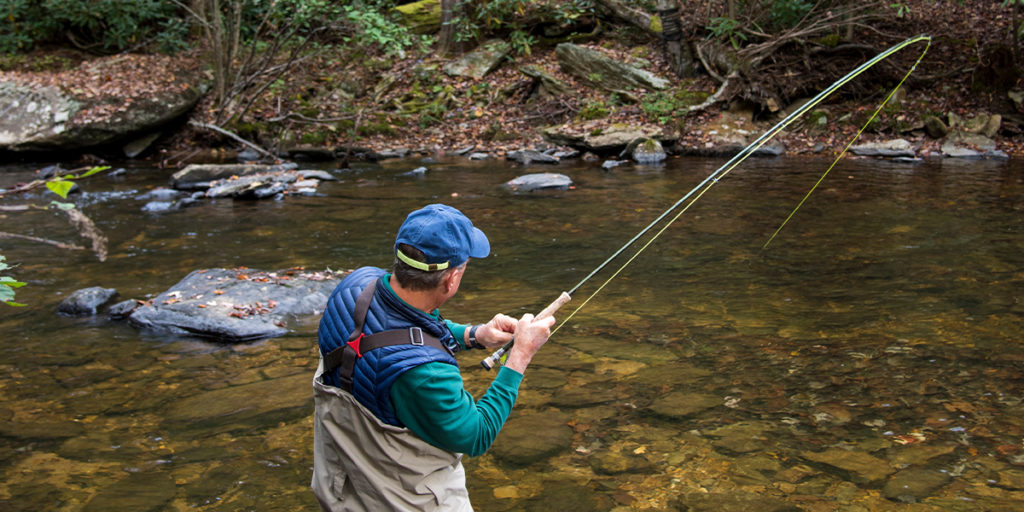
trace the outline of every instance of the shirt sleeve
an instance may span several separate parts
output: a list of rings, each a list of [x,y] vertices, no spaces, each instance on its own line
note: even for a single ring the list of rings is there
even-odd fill
[[[449,451],[463,453],[472,456],[482,455],[491,445],[510,413],[516,399],[523,375],[503,366],[484,396],[477,402],[463,387],[463,382],[458,367],[445,363],[434,362],[422,365],[406,372],[393,383],[390,394],[393,408],[398,419],[415,434],[432,445]]]

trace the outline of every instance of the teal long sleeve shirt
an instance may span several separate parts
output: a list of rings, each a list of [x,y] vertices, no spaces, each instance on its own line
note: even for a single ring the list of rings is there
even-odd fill
[[[443,362],[435,362],[421,365],[406,372],[393,383],[390,391],[392,406],[398,419],[412,432],[432,445],[450,451],[475,456],[481,455],[490,447],[509,415],[515,402],[523,375],[512,369],[501,367],[495,379],[483,397],[478,402],[464,389],[462,377],[458,367]],[[445,320],[460,346],[465,347],[465,332],[468,326]],[[436,310],[431,314],[439,315]]]
[[[408,371],[395,381],[391,390],[392,405],[399,420],[415,434],[432,445],[454,452],[464,453],[470,456],[479,456],[489,448],[509,415],[516,399],[523,375],[503,366],[485,394],[478,402],[464,389],[461,375],[457,367],[444,363],[428,363]]]

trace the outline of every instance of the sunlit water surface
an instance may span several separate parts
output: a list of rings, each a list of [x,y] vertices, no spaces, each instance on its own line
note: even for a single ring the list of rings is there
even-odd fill
[[[558,331],[530,368],[511,420],[487,455],[466,461],[470,494],[477,510],[1010,510],[1024,508],[1024,222],[1024,167],[1019,162],[935,161],[914,165],[867,160],[843,161],[767,250],[761,246],[830,162],[823,159],[750,160],[720,182]],[[137,195],[168,182],[168,170],[130,167],[123,178],[91,177],[75,200],[110,238],[109,260],[20,240],[0,239],[13,276],[28,283],[16,296],[27,308],[0,307],[0,504],[3,510],[313,510],[317,504],[308,488],[312,466],[311,378],[316,365],[315,318],[298,319],[287,336],[234,347],[143,333],[103,317],[75,319],[55,315],[56,305],[73,290],[93,286],[114,287],[122,298],[151,298],[196,269],[218,267],[341,269],[389,265],[395,230],[408,211],[431,202],[447,202],[465,211],[492,239],[492,256],[471,262],[459,295],[441,309],[449,319],[482,323],[495,313],[534,313],[577,282],[723,162],[709,159],[674,159],[661,167],[620,167],[608,172],[581,162],[527,169],[502,162],[442,161],[420,179],[398,176],[422,163],[395,160],[337,173],[341,181],[322,185],[318,196],[247,202],[221,199],[167,214],[143,214]],[[1,230],[77,243],[76,234],[58,212],[32,212],[0,216]],[[513,195],[499,186],[522,173],[565,172],[577,185],[568,191]],[[460,356],[467,387],[479,397],[491,379],[477,350]],[[583,285],[559,316],[565,318],[619,267],[621,260]],[[0,188],[32,178],[30,167],[0,168]],[[903,495],[885,488],[898,478],[928,485]],[[5,198],[4,204],[47,203],[48,197]]]

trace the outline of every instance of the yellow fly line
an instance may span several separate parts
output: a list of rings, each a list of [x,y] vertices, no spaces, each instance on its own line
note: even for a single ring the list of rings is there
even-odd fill
[[[767,247],[794,215],[881,111],[886,106],[906,80],[915,70],[924,57],[931,45],[931,37],[927,35],[919,35],[896,45],[863,64],[831,85],[762,135],[690,191],[623,246],[587,276],[570,291],[570,295],[641,237],[683,204],[685,205],[593,292],[552,330],[552,334],[564,325],[610,282],[615,278],[715,184],[786,127],[830,96],[837,90],[856,78],[876,64],[914,44],[925,43],[925,47],[913,65],[860,129],[846,145],[829,167],[766,242],[763,247]]]

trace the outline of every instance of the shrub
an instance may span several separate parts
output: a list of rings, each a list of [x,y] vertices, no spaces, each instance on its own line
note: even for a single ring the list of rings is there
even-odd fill
[[[157,0],[0,0],[0,15],[5,20],[0,26],[0,52],[11,53],[31,50],[36,44],[48,42],[69,42],[83,49],[97,52],[110,53],[146,46],[172,51],[184,46],[187,28],[182,19],[182,10],[173,2]]]

